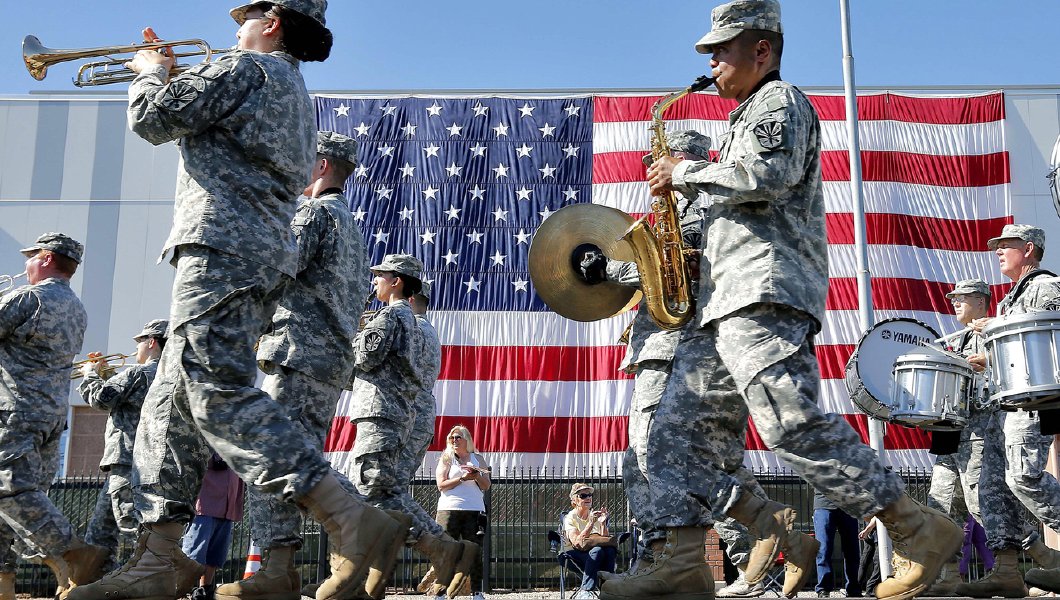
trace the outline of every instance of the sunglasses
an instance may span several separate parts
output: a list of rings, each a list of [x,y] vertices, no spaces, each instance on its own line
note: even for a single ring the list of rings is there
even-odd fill
[[[459,435],[449,436],[449,440],[452,441],[462,440],[464,438],[463,437]]]
[[[578,495],[580,499],[585,499],[592,498],[594,494],[590,493],[582,493]]]

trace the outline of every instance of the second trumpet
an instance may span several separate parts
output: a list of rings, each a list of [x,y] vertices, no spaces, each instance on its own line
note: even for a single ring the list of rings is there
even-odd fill
[[[126,367],[127,359],[135,357],[135,354],[129,354],[116,353],[108,355],[95,357],[90,357],[74,362],[72,366],[71,379],[78,379],[84,376],[81,370],[82,365],[90,363],[105,361],[108,363],[102,370],[100,374],[103,379],[107,379],[114,375],[118,368]],[[109,363],[113,361],[121,361],[117,364],[113,365]]]

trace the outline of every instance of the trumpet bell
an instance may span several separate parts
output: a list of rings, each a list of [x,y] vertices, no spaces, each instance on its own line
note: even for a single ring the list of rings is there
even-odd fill
[[[635,289],[607,281],[592,285],[585,283],[573,268],[571,258],[576,249],[585,244],[597,245],[610,260],[633,261],[634,255],[631,244],[621,238],[635,220],[623,211],[597,204],[578,204],[565,207],[554,213],[541,224],[534,236],[529,252],[529,270],[536,292],[553,311],[569,319],[586,322],[612,317],[636,306],[640,301],[641,293]]]
[[[39,81],[44,79],[47,73],[47,69],[52,63],[45,60],[50,50],[42,44],[36,36],[28,35],[22,41],[23,57],[27,69],[33,78]]]

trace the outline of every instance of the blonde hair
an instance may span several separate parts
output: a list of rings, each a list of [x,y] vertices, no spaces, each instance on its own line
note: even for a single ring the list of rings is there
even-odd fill
[[[449,464],[453,463],[454,457],[454,450],[449,438],[454,434],[459,434],[467,443],[467,448],[469,455],[476,454],[477,450],[475,446],[469,430],[463,424],[458,424],[451,428],[446,437],[446,448],[442,454],[442,460]]]

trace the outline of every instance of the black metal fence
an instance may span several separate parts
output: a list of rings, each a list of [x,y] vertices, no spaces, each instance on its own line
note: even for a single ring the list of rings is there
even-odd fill
[[[487,498],[489,525],[485,551],[484,575],[487,590],[525,590],[558,588],[559,568],[550,550],[547,534],[550,529],[557,529],[562,515],[570,509],[568,494],[572,483],[585,482],[595,487],[594,506],[606,506],[610,512],[613,533],[625,529],[631,517],[619,473],[607,469],[584,471],[571,476],[552,470],[525,469],[507,477],[495,479]],[[53,485],[49,496],[71,520],[78,533],[83,534],[104,479],[62,479]],[[761,473],[756,476],[772,498],[796,507],[799,514],[798,529],[813,533],[812,489],[792,473]],[[322,546],[319,526],[310,519],[303,523],[304,545],[295,557],[305,583],[316,581],[327,569],[327,550]],[[250,540],[249,525],[244,521],[234,527],[229,559],[217,575],[217,582],[240,580],[244,573]],[[20,567],[17,583],[19,591],[37,596],[49,596],[54,590],[54,580],[45,566],[26,563]],[[429,568],[426,559],[405,549],[391,583],[398,590],[412,590]],[[431,472],[420,472],[410,492],[430,512],[434,511],[439,495]],[[902,472],[909,494],[922,502],[927,496],[930,472]],[[619,551],[618,565],[621,571],[631,558],[631,548],[627,545]],[[120,551],[122,560],[131,554],[135,540],[124,539]]]

